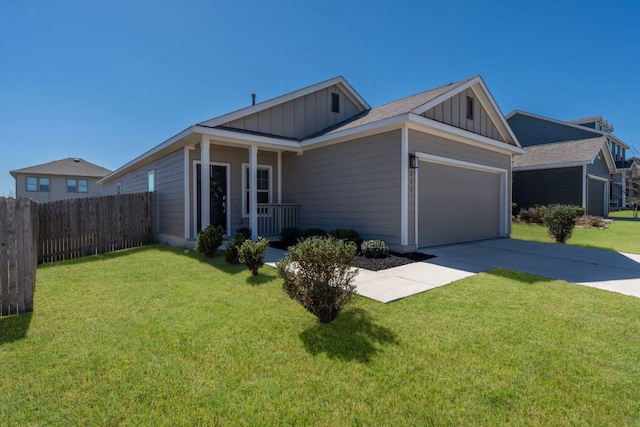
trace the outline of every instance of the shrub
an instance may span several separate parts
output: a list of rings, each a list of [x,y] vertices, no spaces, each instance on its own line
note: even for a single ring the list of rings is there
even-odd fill
[[[575,220],[580,216],[580,212],[584,212],[584,209],[577,206],[555,204],[548,206],[544,213],[543,222],[547,227],[549,236],[553,238],[557,243],[564,244],[571,236],[575,224]]]
[[[513,204],[512,202],[512,216],[515,217],[518,215],[518,204],[514,202]]]
[[[291,246],[297,244],[298,240],[304,237],[304,235],[301,229],[297,227],[286,227],[288,228],[283,228],[280,234],[281,242],[284,246]]]
[[[308,311],[318,317],[321,323],[329,323],[336,318],[340,310],[350,299],[355,290],[353,281],[359,270],[352,267],[356,253],[356,247],[354,243],[329,237],[310,237],[289,248],[286,258],[278,261],[277,266],[279,276],[284,280],[283,289],[292,299],[298,302]]]
[[[198,232],[197,241],[195,249],[200,252],[204,254],[208,257],[213,257],[215,254],[217,249],[221,246],[222,242],[222,237],[224,230],[221,225],[215,226],[210,225],[203,230]]]
[[[236,230],[237,235],[238,234],[239,234],[243,235],[245,239],[251,239],[252,231],[250,228],[246,227],[241,227]]]
[[[388,247],[384,241],[380,240],[367,240],[362,243],[361,247],[361,251],[364,256],[368,258],[384,258],[388,256],[389,251]]]
[[[250,240],[244,240],[244,241],[239,248],[239,261],[247,266],[248,268],[254,276],[258,274],[258,270],[264,265],[264,260],[266,251],[269,245],[268,241],[260,236],[258,242],[254,242]]]
[[[601,227],[602,219],[602,218],[595,216],[591,216],[590,219],[591,226],[596,227]]]
[[[238,232],[234,237],[234,242],[228,242],[224,251],[224,257],[226,262],[230,264],[239,264],[239,249],[243,242],[248,239],[245,234]]]
[[[317,228],[311,228],[304,231],[304,238],[317,237],[325,237],[329,234],[328,233],[321,229]]]
[[[529,212],[528,210],[523,208],[524,209],[521,209],[519,214],[518,216],[519,220],[523,222],[528,223],[530,222],[530,217]]]
[[[345,240],[351,242],[353,242],[356,246],[358,252],[363,241],[358,232],[352,229],[333,229],[328,234],[333,237],[340,240]]]

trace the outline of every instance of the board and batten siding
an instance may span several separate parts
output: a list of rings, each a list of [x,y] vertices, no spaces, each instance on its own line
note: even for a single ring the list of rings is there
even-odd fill
[[[609,167],[605,159],[605,155],[609,155],[602,150],[598,154],[593,163],[587,165],[587,174],[598,176],[606,179],[610,179],[610,174]]]
[[[363,239],[381,239],[391,246],[400,246],[400,187],[401,183],[400,130],[380,134],[306,151],[302,156],[291,153],[283,153],[283,194],[287,202],[300,204],[300,228],[318,228],[328,231],[337,228],[349,228],[357,230]]]
[[[96,183],[101,178],[74,176],[61,176],[42,174],[17,174],[16,179],[16,198],[28,198],[43,203],[60,200],[88,197],[102,196],[103,192],[102,186]],[[50,192],[30,191],[26,191],[26,183],[27,177],[50,178]],[[88,184],[88,193],[71,193],[67,192],[66,179],[86,179]]]
[[[307,95],[224,124],[221,126],[242,130],[299,139],[307,137],[347,119],[363,111],[356,104],[352,102],[342,89],[335,85]],[[339,112],[337,113],[331,111],[332,93],[340,94]]]
[[[423,116],[455,127],[463,129],[503,142],[505,141],[485,109],[481,104],[471,88],[468,89],[448,99],[423,113]],[[467,97],[474,99],[474,120],[467,119]]]
[[[508,123],[516,136],[522,147],[564,141],[592,138],[602,135],[598,133],[592,132],[587,128],[582,129],[545,120],[521,114],[516,114],[508,119]]]
[[[230,209],[230,218],[231,224],[228,225],[229,232],[232,236],[238,227],[249,227],[249,219],[242,214],[242,199],[245,193],[242,183],[243,164],[249,164],[249,149],[220,145],[216,145],[216,140],[211,140],[210,151],[210,162],[227,164],[229,168],[229,194],[227,194],[227,209]],[[189,203],[191,214],[191,237],[196,238],[194,224],[197,224],[197,212],[193,209],[194,203],[194,176],[195,170],[194,161],[200,162],[201,156],[199,143],[194,150],[189,150],[189,186],[190,190]],[[258,156],[257,161],[258,165],[271,166],[272,173],[270,177],[271,195],[272,204],[278,201],[277,186],[277,152],[258,150]]]
[[[506,190],[507,198],[507,207],[511,207],[511,179],[509,179],[511,172],[511,156],[443,138],[436,136],[427,134],[414,130],[409,130],[409,152],[412,153],[418,152],[460,161],[503,169],[507,171],[507,186]],[[409,182],[409,222],[410,226],[409,239],[409,244],[415,244],[415,234],[412,229],[415,223],[415,174],[420,174],[420,168],[425,167],[425,162],[421,162],[418,170],[414,173],[410,169]],[[511,230],[510,221],[507,221],[509,235]],[[469,210],[473,212],[473,206],[468,206]],[[451,188],[451,191],[456,192],[456,188]]]
[[[117,194],[117,184],[121,183],[121,193],[148,192],[148,173],[155,169],[155,188],[158,200],[158,228],[161,241],[164,234],[177,239],[184,239],[184,153],[183,149],[178,149],[150,163],[140,167],[133,171],[104,184],[103,193],[107,195]]]
[[[513,177],[513,202],[518,204],[518,209],[532,207],[536,205],[563,204],[575,205],[582,206],[583,170],[582,165],[578,167],[514,172]]]

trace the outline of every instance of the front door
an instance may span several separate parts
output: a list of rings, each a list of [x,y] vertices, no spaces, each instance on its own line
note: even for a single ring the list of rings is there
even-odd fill
[[[210,224],[215,226],[220,225],[227,231],[227,166],[210,165],[210,183],[209,187],[210,195]],[[201,211],[201,193],[202,189],[201,174],[201,164],[197,164],[196,168],[197,184],[197,230],[202,230]]]

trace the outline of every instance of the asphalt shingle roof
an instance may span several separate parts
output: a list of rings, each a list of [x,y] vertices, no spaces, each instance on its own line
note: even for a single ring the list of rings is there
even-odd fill
[[[524,148],[525,155],[514,156],[513,161],[513,167],[517,168],[570,163],[590,163],[596,156],[606,140],[605,136],[587,139],[566,141],[546,144],[535,145]]]
[[[59,160],[15,170],[9,172],[14,176],[18,173],[24,174],[25,173],[71,176],[92,177],[104,177],[112,171],[79,158],[68,158]]]

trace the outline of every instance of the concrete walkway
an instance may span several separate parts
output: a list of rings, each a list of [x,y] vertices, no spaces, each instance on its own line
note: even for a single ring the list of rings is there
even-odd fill
[[[506,239],[484,241],[431,248],[422,251],[437,257],[426,261],[375,272],[361,269],[356,279],[357,293],[381,302],[389,302],[422,292],[495,268],[504,268],[634,296],[640,298],[640,255],[629,254],[561,245]],[[266,261],[271,265],[284,256],[283,252],[269,247]]]

